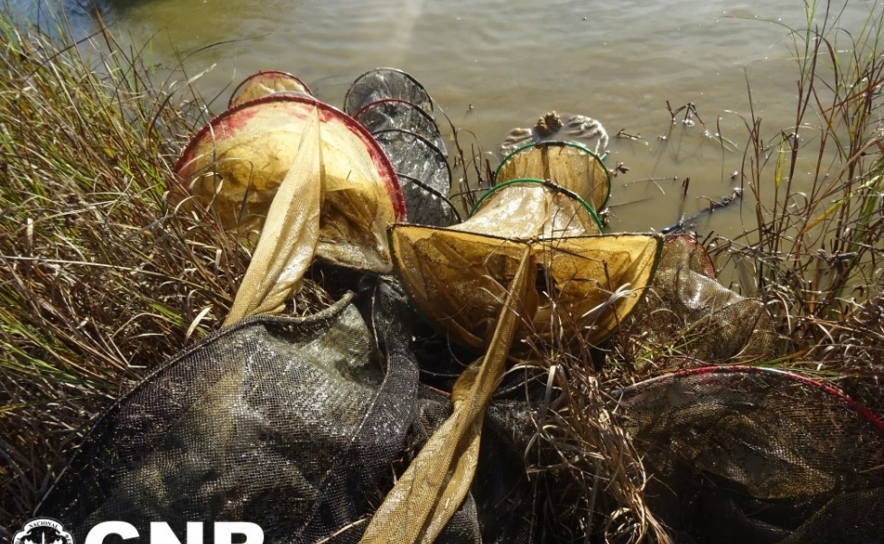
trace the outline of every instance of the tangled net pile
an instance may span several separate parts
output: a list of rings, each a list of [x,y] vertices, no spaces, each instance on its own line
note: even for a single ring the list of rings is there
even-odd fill
[[[597,153],[578,143],[550,140],[552,129],[509,153],[495,175],[494,186],[463,221],[449,199],[451,177],[431,98],[417,81],[398,70],[379,69],[360,76],[346,95],[344,113],[315,100],[304,83],[280,71],[258,74],[238,88],[227,111],[200,132],[179,160],[175,194],[182,209],[196,205],[213,210],[221,224],[249,241],[259,240],[254,259],[285,260],[266,285],[272,266],[245,278],[237,298],[259,292],[223,330],[185,350],[119,400],[97,423],[35,514],[57,517],[82,540],[89,528],[104,520],[124,520],[145,531],[151,521],[164,520],[181,536],[188,521],[249,521],[261,525],[267,542],[498,542],[607,541],[807,543],[875,541],[884,531],[884,426],[872,413],[831,388],[789,373],[730,364],[770,360],[778,355],[778,338],[764,306],[720,286],[703,248],[690,238],[635,234],[604,235],[596,212],[607,202],[611,178]],[[685,348],[652,379],[603,390],[594,374],[607,340],[625,325],[642,333],[634,342],[659,342],[679,330]],[[335,304],[304,318],[281,315],[308,268],[318,270]],[[278,225],[297,230],[299,237],[265,241]],[[283,197],[300,206],[292,217],[278,204]],[[590,136],[605,134],[594,122]]]

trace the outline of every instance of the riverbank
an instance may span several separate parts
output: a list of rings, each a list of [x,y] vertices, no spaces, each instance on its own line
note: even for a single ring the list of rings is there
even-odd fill
[[[187,344],[220,327],[248,263],[249,253],[206,217],[178,212],[166,200],[173,162],[189,137],[205,122],[204,103],[195,88],[183,82],[153,81],[149,70],[105,33],[92,37],[96,44],[64,45],[2,25],[5,45],[0,53],[0,143],[4,181],[0,188],[0,374],[0,420],[3,457],[0,463],[0,519],[24,519],[91,423],[117,396]],[[731,264],[746,275],[744,291],[755,293],[772,313],[775,329],[786,345],[782,356],[754,364],[799,371],[841,387],[878,414],[884,414],[879,378],[884,376],[884,332],[882,321],[882,141],[877,114],[884,71],[872,33],[848,54],[832,52],[825,36],[795,33],[799,82],[796,128],[815,118],[824,120],[821,135],[805,139],[804,132],[771,130],[753,116],[745,118],[748,136],[743,157],[744,189],[757,197],[756,220],[740,237],[708,239],[719,267]],[[605,379],[611,387],[654,375],[666,367],[659,361],[679,355],[690,330],[654,345],[635,346],[641,331],[627,327],[609,344]],[[802,197],[789,186],[795,170],[814,163],[816,184]],[[880,18],[869,29],[880,30]]]

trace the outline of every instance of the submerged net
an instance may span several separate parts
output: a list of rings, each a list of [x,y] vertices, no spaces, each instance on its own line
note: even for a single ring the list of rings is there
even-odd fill
[[[876,542],[884,533],[884,425],[866,410],[830,388],[789,373],[750,367],[713,367],[656,378],[625,389],[619,397],[619,421],[630,433],[652,479],[645,494],[652,510],[670,527],[679,542],[696,543],[818,544],[837,542]]]

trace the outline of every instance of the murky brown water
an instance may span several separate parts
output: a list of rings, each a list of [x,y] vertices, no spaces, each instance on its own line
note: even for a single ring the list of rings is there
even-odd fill
[[[790,59],[788,31],[777,23],[805,27],[804,5],[800,0],[731,1],[723,0],[675,0],[599,2],[576,0],[452,0],[431,2],[424,0],[148,0],[114,3],[106,14],[118,34],[135,44],[147,44],[145,55],[165,68],[177,65],[174,49],[184,55],[189,76],[213,68],[197,82],[206,96],[220,95],[213,109],[220,111],[234,85],[259,68],[290,70],[307,82],[320,98],[339,106],[349,83],[366,69],[392,65],[411,73],[424,84],[455,125],[472,131],[482,148],[495,153],[506,132],[514,126],[530,126],[540,113],[553,109],[597,117],[612,135],[608,166],[622,162],[631,170],[615,179],[611,201],[613,230],[644,230],[672,225],[683,212],[690,213],[727,194],[740,181],[731,174],[740,170],[741,152],[726,152],[702,135],[703,126],[671,125],[666,100],[675,108],[692,101],[710,132],[720,131],[742,150],[747,136],[740,115],[748,115],[747,74],[753,90],[755,110],[771,134],[794,123],[796,64]],[[741,230],[738,209],[726,209],[697,224],[698,231],[734,234]],[[857,0],[847,3],[840,26],[858,29],[875,2]],[[643,138],[634,141],[612,138],[620,129]],[[681,200],[681,179],[692,178],[686,202]]]

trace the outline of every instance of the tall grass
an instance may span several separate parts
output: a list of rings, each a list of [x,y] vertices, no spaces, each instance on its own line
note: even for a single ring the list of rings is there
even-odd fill
[[[874,4],[861,28],[848,30],[840,26],[845,3],[810,1],[805,3],[806,27],[799,29],[787,28],[796,69],[794,123],[790,128],[766,127],[751,106],[751,85],[749,81],[750,109],[745,121],[749,137],[743,156],[743,186],[754,198],[753,220],[733,240],[715,240],[720,261],[743,270],[743,289],[762,298],[780,320],[782,337],[789,339],[793,359],[814,360],[820,369],[827,368],[840,374],[872,371],[874,364],[884,358],[884,331],[863,318],[879,307],[884,286],[884,200],[884,127],[881,123],[884,58],[881,47],[884,28],[884,9]]]
[[[742,186],[745,195],[743,233],[732,238],[714,237],[709,244],[719,266],[742,271],[742,293],[760,299],[770,312],[771,323],[783,341],[776,352],[750,363],[800,370],[837,385],[878,414],[884,416],[884,188],[884,118],[881,107],[884,90],[884,7],[873,5],[862,28],[848,30],[840,27],[843,5],[830,2],[806,2],[806,27],[787,30],[795,63],[796,93],[794,125],[787,128],[766,126],[752,108],[752,81],[747,82],[750,108],[744,119],[747,135],[743,153]],[[549,508],[573,525],[562,527],[562,541],[585,541],[592,535],[635,541],[665,542],[669,538],[644,505],[643,489],[646,476],[640,459],[621,429],[611,420],[612,404],[603,391],[686,366],[727,361],[697,361],[696,346],[709,331],[665,308],[647,312],[643,306],[602,348],[609,353],[601,375],[598,362],[590,360],[590,345],[576,351],[557,346],[541,355],[549,378],[548,394],[538,417],[536,440],[559,454],[557,458],[531,457],[538,469],[553,474],[558,486],[555,497],[572,497]],[[574,515],[584,523],[574,527]]]
[[[173,178],[170,165],[188,137],[201,122],[201,104],[188,86],[153,82],[134,52],[127,52],[104,33],[77,45],[34,31],[19,31],[7,20],[0,20],[0,177],[0,452],[0,519],[10,521],[26,517],[91,419],[131,384],[191,340],[221,324],[249,256],[205,214],[180,212],[167,204],[167,188]]]

